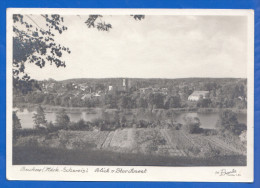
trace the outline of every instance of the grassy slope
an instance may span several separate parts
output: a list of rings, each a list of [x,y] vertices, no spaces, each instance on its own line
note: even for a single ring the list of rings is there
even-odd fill
[[[52,148],[34,147],[13,147],[13,165],[34,164],[63,165],[108,165],[115,166],[113,165],[132,166],[246,166],[246,156],[239,155],[233,156],[220,156],[212,158],[202,158],[180,157],[169,157],[148,155],[138,154],[118,153],[109,151],[96,150],[72,150]]]

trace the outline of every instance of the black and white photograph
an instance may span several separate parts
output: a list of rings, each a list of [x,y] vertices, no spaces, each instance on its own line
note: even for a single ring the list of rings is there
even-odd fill
[[[70,10],[28,9],[10,9],[8,19],[8,36],[7,43],[9,47],[7,66],[7,95],[8,99],[7,112],[7,150],[10,175],[13,167],[18,170],[9,177],[19,176],[19,173],[27,173],[29,179],[34,172],[39,179],[38,168],[54,178],[52,174],[43,170],[62,167],[71,172],[78,172],[81,167],[88,167],[89,173],[101,173],[99,180],[104,176],[109,176],[103,180],[113,180],[120,175],[131,177],[130,181],[135,180],[133,174],[151,181],[154,175],[149,175],[149,171],[155,173],[167,173],[165,180],[185,179],[184,172],[191,171],[197,174],[195,180],[204,180],[200,176],[200,166],[206,171],[211,169],[208,180],[212,181],[214,177],[220,181],[223,174],[223,181],[240,181],[252,181],[253,139],[253,68],[252,15],[250,11],[220,11],[213,14],[209,11],[160,10],[154,11],[130,10],[119,12],[119,10]],[[69,177],[63,176],[63,180],[92,180],[88,177],[77,177]],[[163,174],[158,174],[158,180],[164,181]],[[113,178],[112,169],[119,173]],[[192,174],[187,173],[187,180],[191,179]],[[182,179],[177,173],[181,173],[183,169]]]

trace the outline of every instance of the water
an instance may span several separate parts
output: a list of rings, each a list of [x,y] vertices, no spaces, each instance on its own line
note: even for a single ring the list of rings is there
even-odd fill
[[[17,113],[17,115],[20,120],[23,129],[24,128],[33,128],[34,126],[33,118],[33,114],[37,112],[33,111],[29,111],[26,109],[25,109],[22,111],[18,110]],[[95,114],[89,114],[85,112],[80,112],[74,113],[75,112],[71,113],[67,113],[70,118],[71,123],[72,122],[76,122],[82,119],[86,121],[91,121],[94,119],[99,117],[100,115],[99,113]],[[51,120],[54,124],[56,120],[56,112],[45,112],[45,116],[47,121],[50,122]]]
[[[181,113],[177,114],[176,119],[175,117],[176,122],[183,124],[185,123],[184,120],[184,118],[186,115],[194,117],[198,117],[200,121],[201,125],[201,129],[202,128],[214,129],[217,123],[219,118],[219,114],[217,113],[205,113],[189,112],[183,112],[185,113]]]
[[[197,117],[200,119],[201,125],[202,128],[215,129],[219,118],[219,113],[215,112],[204,113],[190,112],[179,112],[175,117],[175,122],[183,124],[184,122],[184,117],[187,115]],[[33,128],[33,118],[32,118],[35,111],[29,111],[26,109],[22,110],[24,111],[17,111],[17,115],[20,120],[23,129],[24,128]],[[86,113],[84,110],[83,112],[79,112],[67,113],[70,118],[71,122],[76,122],[82,119],[86,121],[91,121],[96,118],[100,117],[100,113],[92,114]],[[56,112],[46,112],[46,119],[48,122],[51,121],[54,123],[56,119]],[[244,113],[239,113],[238,116],[238,121],[241,123],[247,124],[247,115]]]
[[[198,117],[200,121],[201,125],[199,126],[202,128],[215,129],[217,124],[218,124],[219,117],[219,113],[217,112],[198,113],[196,113],[198,112],[186,112],[182,113],[178,113],[176,117],[175,118],[176,122],[183,124],[185,123],[184,120],[184,118],[186,115],[194,117]],[[247,115],[244,113],[238,113],[238,121],[241,123],[247,124]]]

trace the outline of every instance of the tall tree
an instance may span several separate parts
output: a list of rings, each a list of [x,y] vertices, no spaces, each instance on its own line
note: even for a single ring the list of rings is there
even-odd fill
[[[41,106],[40,104],[37,109],[35,114],[33,115],[34,127],[34,128],[38,129],[36,128],[45,127],[46,127],[47,121],[45,117],[45,113],[42,107]]]
[[[58,126],[67,127],[69,124],[70,123],[70,119],[65,110],[66,109],[62,109],[57,113],[56,118],[56,125]]]
[[[20,120],[17,115],[15,110],[14,112],[13,110],[13,118],[12,116],[13,120],[13,130],[21,129],[22,127],[20,121]]]

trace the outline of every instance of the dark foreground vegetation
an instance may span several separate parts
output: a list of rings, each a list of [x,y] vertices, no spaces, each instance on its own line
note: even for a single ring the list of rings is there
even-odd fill
[[[42,164],[51,165],[107,165],[116,166],[120,165],[125,166],[246,166],[246,156],[239,155],[227,156],[217,156],[209,158],[202,158],[180,157],[175,157],[157,156],[140,154],[126,153],[120,153],[109,151],[88,150],[84,151],[80,150],[70,150],[53,148],[37,147],[13,147],[13,165],[19,164],[20,165],[24,164],[29,165],[37,164],[38,165]]]

